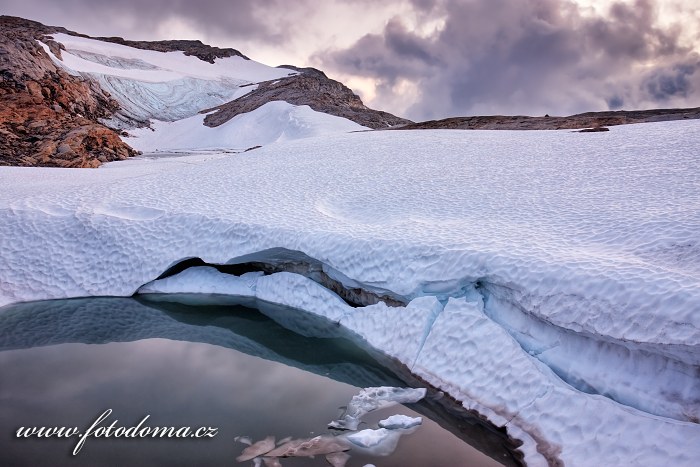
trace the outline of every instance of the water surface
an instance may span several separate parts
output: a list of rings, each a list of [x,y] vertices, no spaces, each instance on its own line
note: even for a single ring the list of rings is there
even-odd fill
[[[343,337],[311,337],[299,335],[256,310],[240,306],[209,306],[174,303],[143,303],[133,299],[99,298],[21,304],[0,309],[0,461],[1,465],[253,465],[251,461],[240,464],[234,460],[246,446],[233,440],[244,435],[255,441],[272,434],[277,438],[308,438],[321,434],[338,434],[327,429],[328,422],[342,415],[342,407],[364,386],[420,386],[378,360],[370,351]],[[425,418],[421,428],[401,438],[395,453],[384,458],[351,452],[348,466],[361,466],[370,462],[377,466],[425,466],[498,465],[492,458],[513,464],[504,439],[487,428],[450,414],[432,392],[426,401],[409,407],[395,406],[366,415],[364,428],[375,428],[378,420],[397,413]],[[148,414],[147,426],[214,427],[219,431],[214,438],[190,439],[159,439],[89,438],[77,456],[70,455],[79,439],[16,439],[15,432],[20,426],[74,426],[83,432],[106,408],[114,411],[107,421],[118,420],[117,426],[133,427]],[[284,316],[285,323],[311,334],[333,333],[334,324],[277,307],[269,315]],[[328,465],[323,457],[282,459],[282,465]],[[475,436],[486,455],[463,440]]]

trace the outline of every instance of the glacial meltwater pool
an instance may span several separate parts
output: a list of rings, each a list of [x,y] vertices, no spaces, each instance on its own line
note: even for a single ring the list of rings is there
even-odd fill
[[[329,429],[327,424],[343,415],[343,409],[362,388],[379,386],[424,387],[403,368],[345,337],[334,324],[296,310],[270,306],[259,310],[237,305],[212,304],[191,296],[174,296],[158,301],[129,298],[92,298],[25,303],[0,308],[0,466],[75,466],[172,465],[220,466],[255,465],[256,460],[236,461],[248,444],[273,436],[276,445],[289,439],[311,439],[319,435],[343,437],[349,432]],[[517,465],[506,435],[469,416],[460,406],[431,388],[420,403],[381,408],[364,416],[358,430],[377,429],[379,421],[395,414],[424,418],[420,427],[397,434],[398,444],[381,455],[349,445],[347,466],[462,466]],[[66,438],[29,436],[31,428],[66,427],[84,433],[95,423],[91,436],[85,436],[80,451],[72,455],[81,439],[80,433]],[[331,465],[324,454],[313,457],[258,458],[270,465],[296,466]],[[150,427],[173,427],[170,438],[139,437],[137,430]]]

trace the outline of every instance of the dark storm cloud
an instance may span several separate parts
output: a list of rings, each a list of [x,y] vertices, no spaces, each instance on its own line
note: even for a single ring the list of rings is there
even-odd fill
[[[399,17],[389,21],[382,33],[366,35],[349,49],[321,52],[316,57],[326,68],[343,73],[372,77],[378,80],[380,95],[376,103],[402,97],[390,94],[395,84],[407,79],[417,85],[421,96],[409,112],[413,118],[431,118],[466,114],[474,111],[493,113],[569,113],[584,110],[599,110],[603,107],[618,108],[624,103],[632,106],[651,101],[660,102],[671,96],[686,96],[700,92],[691,79],[697,66],[675,65],[693,60],[695,52],[679,45],[679,29],[663,29],[657,26],[655,5],[648,0],[614,4],[604,15],[584,15],[575,3],[556,0],[413,0],[418,12],[424,15],[438,11],[446,18],[444,28],[424,38],[407,29]],[[668,68],[647,70],[645,77],[633,72],[634,66],[643,63],[664,63]]]
[[[693,87],[691,79],[700,65],[700,62],[695,64],[679,65],[674,66],[671,70],[658,70],[651,74],[645,81],[645,85],[648,92],[655,100],[662,101],[672,96],[678,96],[687,97],[688,93],[692,91]]]
[[[271,23],[267,17],[270,11],[282,9],[289,5],[283,0],[211,0],[205,1],[179,0],[63,0],[59,2],[23,0],[3,0],[3,9],[16,15],[38,20],[47,24],[63,26],[93,35],[122,35],[131,38],[147,37],[166,21],[176,19],[181,20],[195,29],[208,32],[221,37],[236,39],[259,39],[269,42],[281,42],[287,39],[293,25],[289,23]],[[295,9],[306,8],[306,1],[295,2]]]
[[[616,110],[621,109],[624,105],[624,100],[622,97],[618,96],[612,96],[605,100],[610,110]]]

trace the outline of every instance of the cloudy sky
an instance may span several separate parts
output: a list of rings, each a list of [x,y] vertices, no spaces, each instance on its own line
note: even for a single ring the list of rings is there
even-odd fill
[[[353,88],[368,105],[417,120],[476,114],[562,115],[594,110],[700,106],[700,11],[697,0],[383,0],[197,0],[0,0],[0,13],[26,17],[92,35],[116,35],[135,40],[197,38],[208,44],[236,48],[255,60],[272,65],[288,64],[316,67]]]

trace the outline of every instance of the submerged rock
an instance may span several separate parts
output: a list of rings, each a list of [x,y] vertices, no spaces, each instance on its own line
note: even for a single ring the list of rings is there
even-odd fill
[[[241,462],[253,459],[267,453],[275,448],[275,436],[268,436],[268,437],[251,445],[243,450],[242,454],[235,459],[240,462]]]
[[[328,435],[321,435],[308,440],[302,439],[290,441],[268,452],[266,456],[273,457],[307,457],[349,450],[351,446],[343,439]]]

